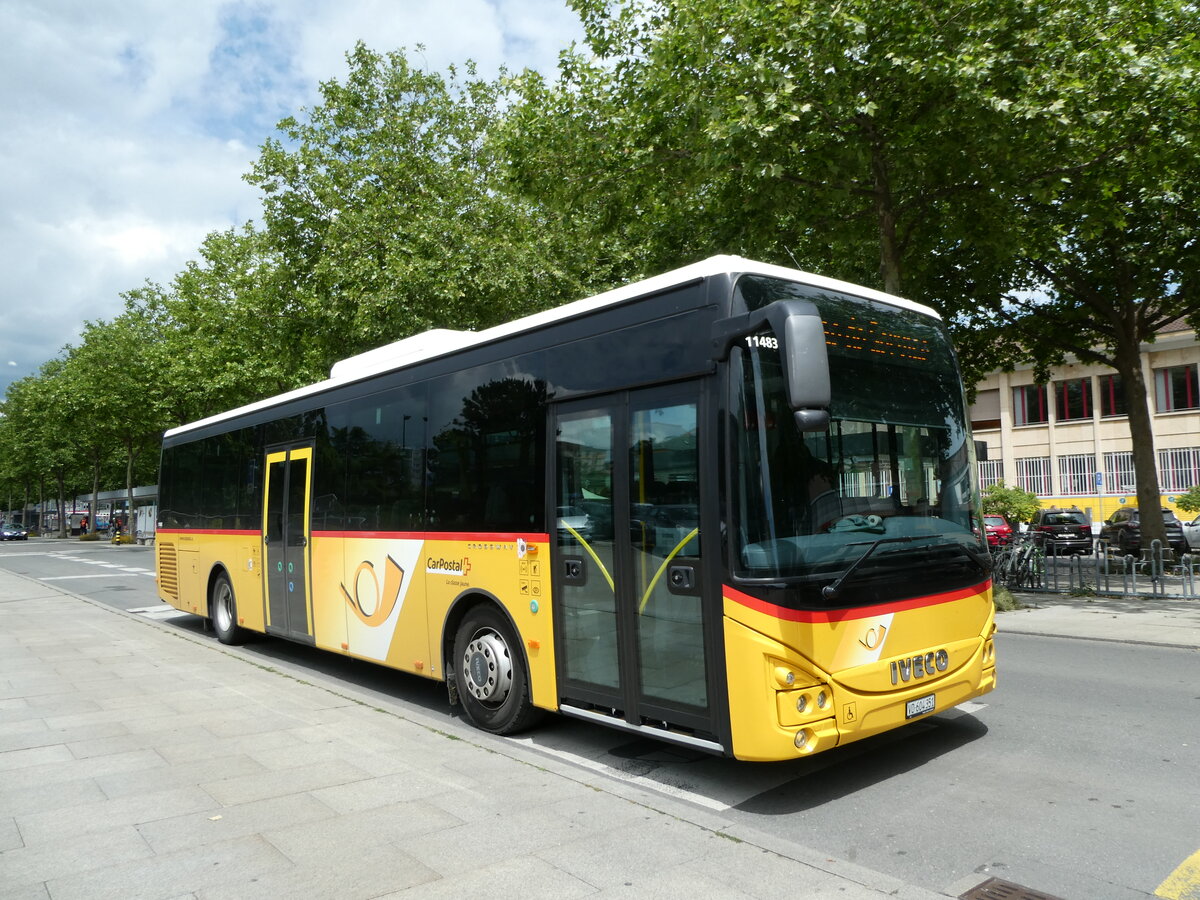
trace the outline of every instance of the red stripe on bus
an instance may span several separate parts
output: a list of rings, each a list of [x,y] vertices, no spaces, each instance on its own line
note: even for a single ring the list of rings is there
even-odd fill
[[[223,535],[258,536],[262,533],[256,529],[197,529],[175,528],[158,528],[156,534],[187,535]]]
[[[550,541],[549,534],[483,533],[454,532],[450,533],[362,531],[313,531],[311,536],[326,538],[361,538],[399,540],[433,540],[508,543],[524,540],[528,543],[539,542],[545,543]],[[205,529],[159,528],[157,534],[184,535],[226,535],[261,536],[261,531],[254,529]]]
[[[984,581],[974,586],[954,591],[871,606],[832,610],[796,610],[783,607],[750,596],[725,585],[722,592],[726,598],[755,611],[783,620],[807,623],[830,623],[862,618],[943,604],[983,593],[990,586],[990,581]]]
[[[452,541],[505,543],[514,543],[518,540],[523,540],[529,543],[549,541],[549,534],[483,533],[449,532],[445,533],[423,532],[350,531],[312,531],[313,537],[330,538],[359,538],[395,540]]]

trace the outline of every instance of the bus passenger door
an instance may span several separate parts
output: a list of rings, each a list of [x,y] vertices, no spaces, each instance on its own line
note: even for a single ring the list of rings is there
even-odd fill
[[[669,729],[675,739],[692,733],[705,746],[712,747],[714,728],[709,671],[713,657],[707,638],[705,591],[701,562],[699,417],[696,389],[676,387],[623,393],[600,401],[589,400],[559,405],[555,419],[554,578],[560,704],[564,712],[589,717],[618,718],[632,728]]]
[[[263,556],[266,579],[267,604],[266,631],[309,643],[313,640],[310,581],[311,493],[313,447],[309,445],[270,451],[267,455],[263,526]]]

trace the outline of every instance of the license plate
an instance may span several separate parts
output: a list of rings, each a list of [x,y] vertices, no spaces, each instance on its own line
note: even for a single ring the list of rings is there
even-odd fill
[[[911,719],[924,714],[931,712],[935,709],[935,695],[932,694],[911,700],[906,703],[906,719]]]

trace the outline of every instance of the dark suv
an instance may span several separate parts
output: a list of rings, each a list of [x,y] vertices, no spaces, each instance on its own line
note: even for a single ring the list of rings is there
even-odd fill
[[[1100,533],[1100,539],[1109,542],[1123,553],[1136,554],[1141,550],[1141,539],[1139,515],[1137,507],[1123,507],[1115,512],[1113,516],[1104,523]],[[1187,552],[1188,546],[1184,536],[1182,525],[1171,510],[1163,508],[1162,512],[1168,545],[1177,553],[1182,554]]]
[[[1057,508],[1041,509],[1035,515],[1029,527],[1035,543],[1049,553],[1064,554],[1080,553],[1089,554],[1094,550],[1091,528],[1086,515],[1079,509],[1074,507],[1066,509]]]

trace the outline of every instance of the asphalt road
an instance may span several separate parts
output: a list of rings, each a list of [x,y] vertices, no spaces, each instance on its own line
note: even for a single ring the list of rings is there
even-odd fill
[[[1200,652],[1163,647],[1007,634],[999,640],[1000,685],[995,692],[958,711],[920,722],[896,733],[792,764],[749,764],[714,758],[563,718],[552,718],[537,731],[514,740],[577,766],[682,798],[739,822],[955,897],[991,875],[1069,900],[1128,900],[1153,896],[1156,888],[1200,843]],[[174,627],[200,633],[202,620],[176,612],[156,599],[152,548],[49,541],[0,544],[0,566]],[[385,705],[414,706],[450,716],[441,685],[276,640],[259,638],[247,648],[265,661],[355,683]]]

